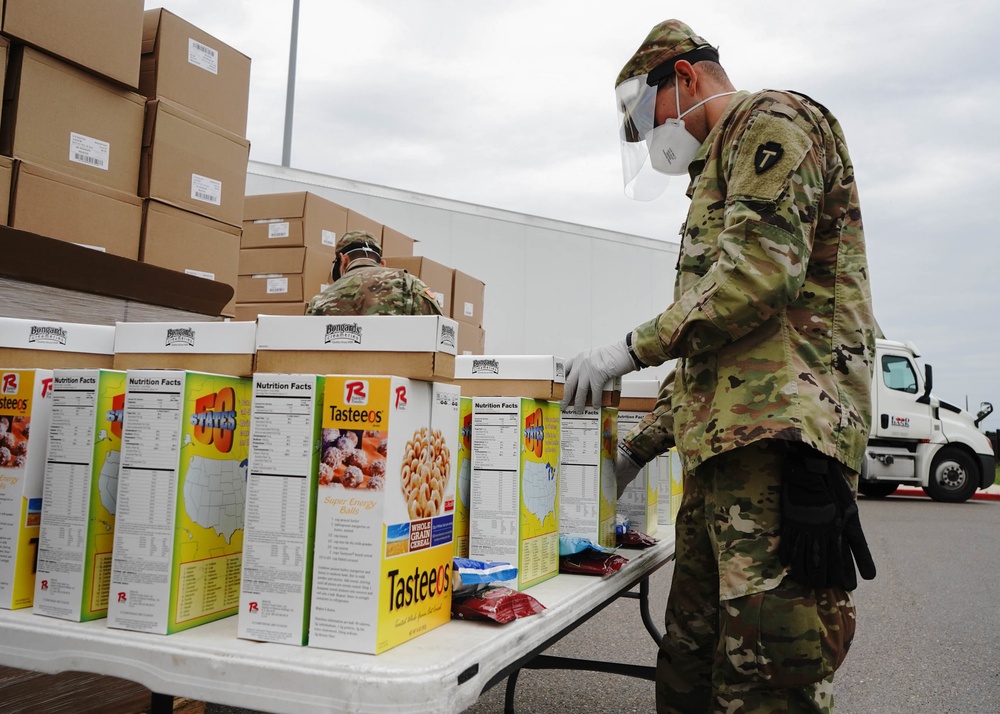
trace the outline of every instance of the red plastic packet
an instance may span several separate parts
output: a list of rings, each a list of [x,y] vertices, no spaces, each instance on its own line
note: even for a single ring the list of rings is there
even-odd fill
[[[629,529],[623,533],[617,534],[617,545],[620,547],[626,547],[645,548],[650,547],[658,543],[658,539],[641,532]]]
[[[545,607],[530,595],[502,586],[490,586],[471,595],[453,597],[452,608],[452,617],[460,619],[485,620],[492,620],[502,624],[541,612]]]
[[[629,561],[625,558],[615,554],[609,554],[592,551],[586,552],[560,557],[560,573],[595,575],[606,575],[616,572]]]

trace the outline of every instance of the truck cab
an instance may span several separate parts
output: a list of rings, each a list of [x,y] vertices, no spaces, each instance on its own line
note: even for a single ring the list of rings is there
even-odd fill
[[[976,415],[938,399],[932,395],[932,368],[927,364],[923,373],[917,368],[918,351],[912,343],[878,339],[876,343],[876,363],[872,385],[872,426],[859,486],[860,492],[868,496],[883,497],[892,494],[900,484],[921,486],[932,499],[949,502],[962,502],[971,497],[977,489],[986,488],[994,482],[995,459],[991,442],[978,427],[980,422],[993,411],[992,405],[984,402]]]

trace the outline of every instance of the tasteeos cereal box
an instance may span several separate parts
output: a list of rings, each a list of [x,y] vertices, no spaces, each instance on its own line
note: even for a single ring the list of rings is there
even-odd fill
[[[456,473],[454,536],[455,556],[469,558],[469,543],[471,479],[472,429],[472,397],[461,396],[460,403],[459,426]]]
[[[322,418],[322,461],[319,466],[315,546],[309,646],[378,654],[450,620],[454,482],[448,437],[432,423],[432,383],[391,376],[325,376]],[[457,431],[457,423],[447,428]]]
[[[512,397],[473,397],[471,511],[469,542],[469,557],[473,559],[514,564],[519,568],[517,577],[503,584],[523,590],[558,574],[559,542],[560,410],[558,402]]]
[[[560,428],[559,521],[559,533],[563,536],[586,538],[599,545],[612,548],[616,545],[615,527],[616,523],[617,485],[614,468],[618,439],[618,410],[613,407],[587,407],[579,414],[572,407],[562,412]]]
[[[660,477],[659,458],[654,458],[639,471],[635,478],[626,488],[618,502],[618,513],[628,519],[631,529],[651,535],[656,534],[658,522],[669,523],[669,519],[661,519],[658,512],[660,501]],[[655,380],[623,380],[618,415],[619,439],[622,439],[654,409],[659,391],[659,382]],[[669,504],[669,491],[666,503]]]
[[[238,613],[248,450],[251,380],[242,378],[178,370],[128,370],[108,616],[109,627],[169,634]]]
[[[321,453],[320,425],[324,378],[317,375],[256,373],[253,378],[249,460],[238,631],[241,638],[301,645],[307,644],[312,575],[313,547],[318,471]]]
[[[34,613],[75,621],[87,621],[106,617],[115,524],[125,392],[125,372],[99,369],[76,370],[58,369],[54,371],[51,418],[43,494],[44,505],[40,533],[34,604]]]
[[[0,608],[17,609],[31,606],[34,592],[35,567],[43,494],[44,465],[52,400],[52,371],[40,369],[0,369]]]

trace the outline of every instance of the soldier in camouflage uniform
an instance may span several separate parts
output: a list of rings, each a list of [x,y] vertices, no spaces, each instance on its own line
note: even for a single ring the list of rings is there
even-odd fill
[[[333,273],[334,282],[311,300],[306,310],[306,315],[441,315],[442,311],[433,293],[425,283],[405,270],[385,267],[378,242],[370,233],[363,231],[349,231],[337,241]]]
[[[840,125],[827,109],[804,95],[786,91],[736,92],[718,62],[718,52],[683,23],[672,19],[655,27],[617,77],[626,182],[636,179],[651,163],[657,172],[689,176],[690,209],[682,230],[673,303],[658,316],[634,329],[620,342],[584,351],[568,365],[566,400],[579,407],[610,378],[676,358],[675,368],[665,381],[655,411],[623,438],[616,467],[620,490],[644,464],[676,443],[684,464],[684,494],[676,525],[676,562],[657,665],[657,712],[833,712],[832,680],[852,641],[855,626],[853,553],[863,578],[874,577],[874,567],[857,520],[856,486],[870,425],[870,386],[874,357],[874,329],[865,247],[854,170]],[[633,197],[649,198],[651,194],[632,184]]]

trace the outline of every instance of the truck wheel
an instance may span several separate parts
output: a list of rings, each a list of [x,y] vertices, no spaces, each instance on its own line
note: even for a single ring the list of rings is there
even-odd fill
[[[860,493],[868,497],[875,498],[883,498],[893,494],[896,491],[899,484],[895,482],[877,481],[869,482],[859,481],[858,489]]]
[[[967,501],[975,493],[978,480],[978,472],[975,464],[964,452],[953,448],[944,448],[933,459],[928,485],[924,489],[931,498],[938,501],[955,503]]]

